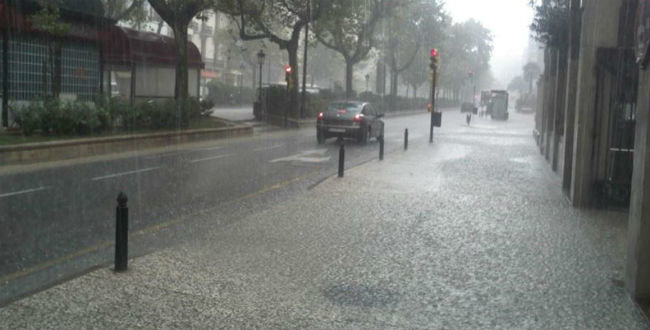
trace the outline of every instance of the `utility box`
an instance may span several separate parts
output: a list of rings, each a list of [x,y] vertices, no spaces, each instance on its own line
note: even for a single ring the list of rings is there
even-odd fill
[[[261,120],[262,118],[262,114],[263,110],[262,107],[262,103],[258,101],[255,101],[253,104],[253,113],[256,120]]]

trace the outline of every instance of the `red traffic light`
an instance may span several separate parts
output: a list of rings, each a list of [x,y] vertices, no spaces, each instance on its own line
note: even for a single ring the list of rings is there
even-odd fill
[[[292,71],[292,67],[289,65],[285,65],[285,73],[290,74]]]
[[[432,57],[437,57],[439,54],[437,49],[436,48],[432,48],[430,53]]]

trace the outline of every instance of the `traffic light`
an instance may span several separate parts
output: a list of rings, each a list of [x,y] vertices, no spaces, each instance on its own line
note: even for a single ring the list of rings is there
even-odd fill
[[[431,49],[430,56],[431,54],[430,61],[430,68],[433,70],[437,69],[439,66],[439,54],[438,50],[434,48],[435,49]]]
[[[285,65],[285,69],[284,67],[285,73],[285,80],[287,84],[287,86],[290,90],[292,87],[292,67],[289,65]]]

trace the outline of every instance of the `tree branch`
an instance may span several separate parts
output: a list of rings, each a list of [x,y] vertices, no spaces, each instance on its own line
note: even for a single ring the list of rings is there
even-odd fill
[[[318,41],[326,47],[340,53],[347,60],[348,57],[350,57],[347,51],[344,47],[340,47],[325,40],[320,34],[316,33],[314,33],[315,36]]]
[[[126,10],[121,13],[117,14],[116,16],[114,12],[115,8],[114,5],[110,10],[110,14],[111,18],[116,19],[114,20],[120,21],[128,17],[138,8],[142,7],[142,6],[146,0],[133,0],[130,5]],[[114,4],[114,0],[109,2]]]
[[[419,41],[414,48],[414,50],[410,58],[402,67],[398,67],[397,70],[397,72],[398,74],[402,72],[408,68],[413,62],[416,56],[420,49],[420,46]]]

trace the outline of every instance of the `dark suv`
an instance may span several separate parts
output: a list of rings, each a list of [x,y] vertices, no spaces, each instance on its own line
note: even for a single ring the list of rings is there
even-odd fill
[[[362,143],[367,143],[373,136],[378,139],[382,139],[384,134],[384,123],[381,119],[384,114],[377,113],[370,103],[355,101],[340,101],[329,103],[326,110],[318,114],[317,121],[317,139],[319,144],[324,143],[326,139],[332,137],[353,138]]]

